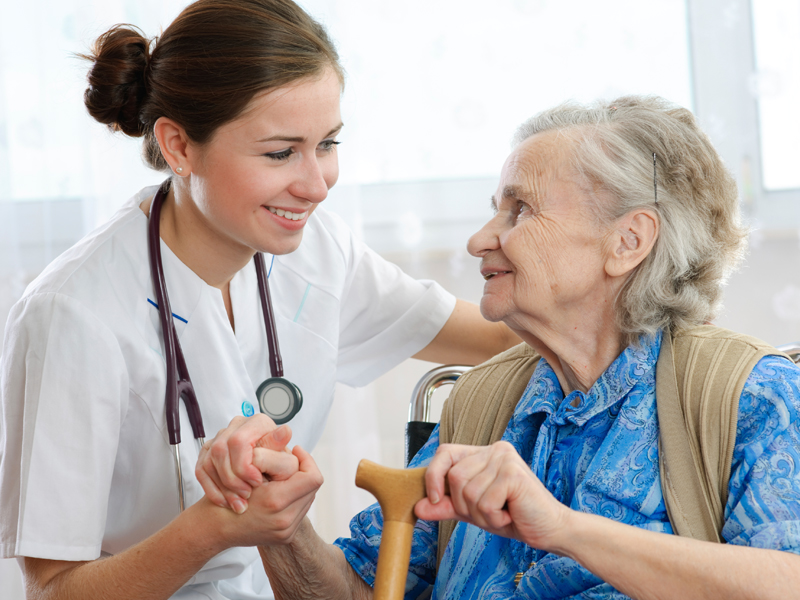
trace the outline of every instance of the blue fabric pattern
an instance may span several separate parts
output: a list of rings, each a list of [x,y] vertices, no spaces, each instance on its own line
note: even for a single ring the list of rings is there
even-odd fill
[[[660,486],[658,462],[658,427],[655,396],[655,367],[661,343],[660,333],[626,349],[586,394],[576,390],[565,398],[555,373],[545,359],[540,360],[502,438],[511,443],[558,500],[576,510],[592,513],[647,530],[672,534]],[[779,357],[765,357],[754,367],[741,396],[723,536],[729,543],[800,553],[800,368]],[[474,526],[459,522],[446,549],[437,575],[435,571],[438,529],[436,523],[419,521],[415,530],[405,598],[558,599],[576,598],[606,600],[628,598],[572,560],[526,546],[521,542],[492,535]],[[382,524],[380,508],[375,503],[351,521],[351,537],[336,540],[350,564],[368,584],[373,585]],[[438,426],[410,466],[423,466],[431,460],[439,443]],[[530,422],[538,411],[547,414],[534,445]],[[518,586],[514,583],[516,572],[525,573]]]

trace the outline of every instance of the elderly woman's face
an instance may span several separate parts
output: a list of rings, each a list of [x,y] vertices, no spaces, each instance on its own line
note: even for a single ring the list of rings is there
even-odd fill
[[[472,255],[482,258],[481,273],[486,280],[481,306],[482,314],[491,321],[503,320],[514,329],[534,332],[542,326],[558,327],[559,322],[579,322],[590,302],[607,301],[604,293],[606,244],[604,232],[594,219],[588,194],[574,180],[567,163],[566,140],[548,132],[531,137],[521,144],[505,161],[497,191],[493,198],[496,214],[469,242],[468,249]]]

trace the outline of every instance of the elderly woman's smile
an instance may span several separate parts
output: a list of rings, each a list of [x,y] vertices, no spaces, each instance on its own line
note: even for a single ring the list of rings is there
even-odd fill
[[[486,281],[496,276],[501,276],[510,273],[510,271],[487,271],[484,269],[482,269],[482,273],[483,277]]]

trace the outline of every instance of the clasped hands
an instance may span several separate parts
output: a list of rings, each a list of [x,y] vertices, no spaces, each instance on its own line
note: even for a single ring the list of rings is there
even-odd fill
[[[459,519],[499,535],[519,539],[532,546],[558,551],[558,539],[571,512],[550,494],[508,442],[498,442],[490,446],[481,447],[446,444],[440,446],[430,463],[426,475],[427,497],[416,503],[415,512],[419,518],[429,520]],[[270,541],[285,542],[290,540],[308,510],[323,479],[312,456],[299,446],[288,449],[292,431],[287,425],[277,426],[265,414],[248,418],[237,417],[212,440],[205,444],[198,459],[196,475],[210,501],[219,506],[233,509],[239,515],[251,506],[274,517],[281,517],[279,531]],[[449,496],[444,495],[446,478],[449,485]]]
[[[311,455],[299,446],[288,449],[292,434],[288,425],[277,426],[267,415],[260,414],[249,418],[236,417],[211,440],[207,441],[201,449],[195,471],[196,476],[210,502],[220,507],[231,509],[241,517],[234,537],[240,541],[235,545],[265,545],[290,542],[311,505],[323,479]]]

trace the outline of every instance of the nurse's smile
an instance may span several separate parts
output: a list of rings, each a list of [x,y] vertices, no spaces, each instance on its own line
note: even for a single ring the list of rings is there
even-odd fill
[[[269,214],[275,221],[280,226],[290,231],[296,231],[302,229],[307,222],[310,211],[298,212],[294,212],[284,209],[267,206],[267,210]]]
[[[283,217],[288,220],[296,221],[307,217],[309,211],[299,212],[292,212],[287,209],[283,209],[271,207],[267,207],[269,211],[278,216]]]

